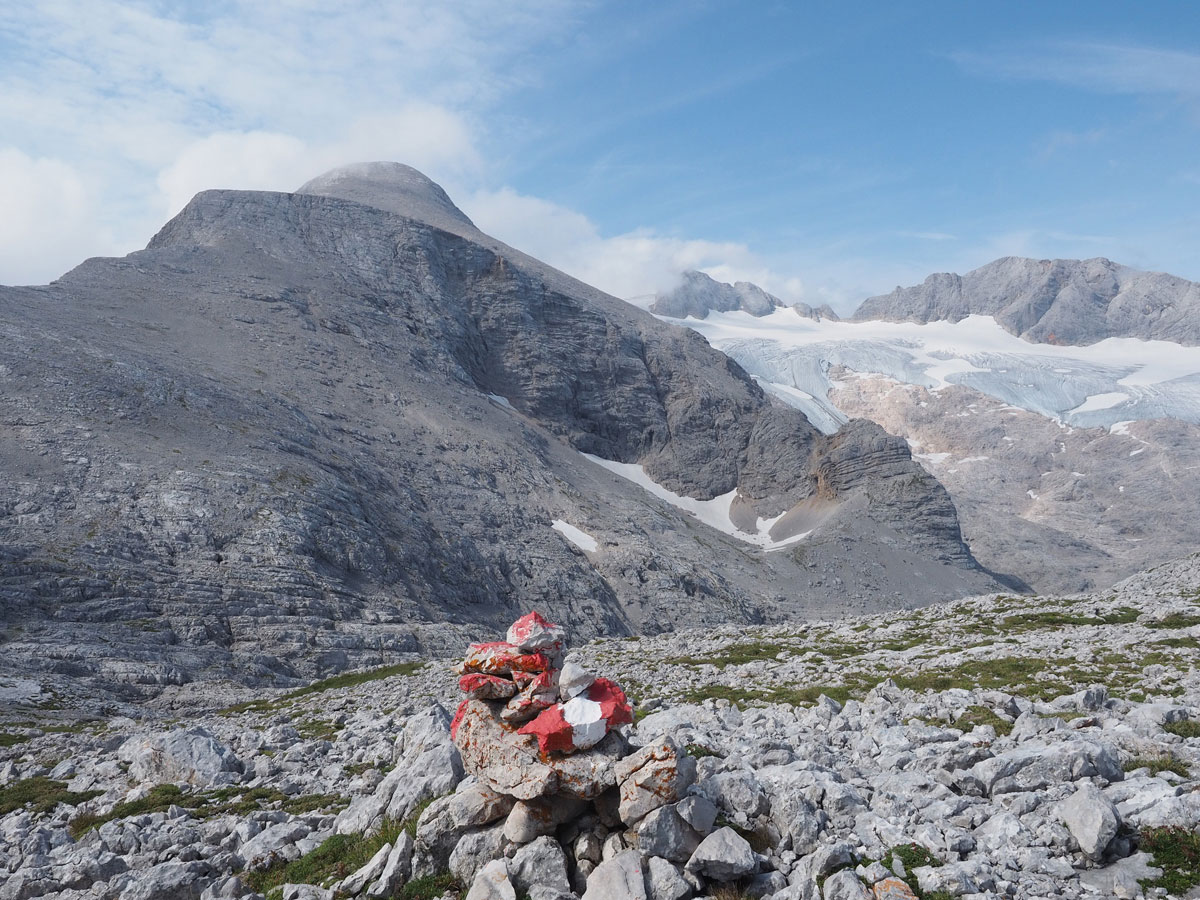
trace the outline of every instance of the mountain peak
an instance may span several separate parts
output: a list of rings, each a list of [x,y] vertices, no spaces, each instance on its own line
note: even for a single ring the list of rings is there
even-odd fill
[[[440,186],[415,168],[397,162],[377,161],[356,163],[332,169],[303,184],[296,193],[343,199],[422,221],[444,229],[458,231],[451,225],[474,227],[473,223],[452,201]]]

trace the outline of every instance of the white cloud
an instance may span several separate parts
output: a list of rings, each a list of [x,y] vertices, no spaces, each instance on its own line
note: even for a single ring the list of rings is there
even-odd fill
[[[111,238],[94,227],[95,206],[92,192],[81,173],[63,160],[31,157],[15,148],[2,148],[0,152],[0,237],[0,273],[13,273],[4,283],[45,283],[73,267],[86,256],[111,251]]]
[[[306,141],[288,134],[262,131],[217,133],[192,142],[158,175],[157,184],[163,199],[165,215],[174,215],[199,191],[209,189],[293,191],[310,178],[336,166],[354,162],[380,159],[402,161],[419,169],[436,180],[454,179],[477,174],[482,163],[470,129],[463,117],[431,104],[411,103],[392,114],[362,117],[331,141]]]
[[[437,179],[479,180],[479,126],[499,97],[535,77],[539,47],[566,34],[589,5],[560,0],[465,0],[450,4],[435,0],[382,4],[367,0],[341,2],[228,0],[219,4],[168,4],[152,0],[40,0],[35,4],[8,4],[0,18],[0,136],[27,160],[57,160],[62,169],[41,168],[37,179],[20,188],[28,206],[71,210],[71,241],[37,242],[31,230],[0,253],[0,283],[27,281],[59,268],[68,246],[77,256],[135,250],[197,190],[214,187],[291,189],[331,166],[362,160],[396,159],[415,165]],[[13,181],[28,165],[4,173],[7,193],[13,194]],[[66,202],[85,185],[85,200]],[[33,188],[43,191],[40,203],[28,199]],[[63,174],[62,184],[52,184],[55,170]]]
[[[508,187],[497,191],[477,191],[462,200],[461,206],[480,229],[582,280],[619,297],[628,298],[668,289],[676,283],[684,269],[700,269],[721,281],[750,280],[790,301],[799,300],[805,291],[798,278],[782,278],[744,244],[680,238],[642,229],[605,238],[586,216],[552,202],[519,194]]]

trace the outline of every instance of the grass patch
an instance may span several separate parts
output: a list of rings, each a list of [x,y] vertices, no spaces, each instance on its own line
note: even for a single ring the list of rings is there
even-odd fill
[[[957,688],[997,689],[1018,687],[1037,688],[1039,696],[1054,695],[1066,686],[1060,683],[1046,683],[1045,672],[1054,664],[1050,661],[1038,658],[1016,657],[1002,657],[997,659],[972,661],[947,670],[932,670],[911,675],[898,675],[893,678],[899,687],[916,691],[941,691]]]
[[[1156,629],[1180,629],[1200,625],[1200,614],[1172,613],[1162,619],[1144,622],[1146,627]]]
[[[263,894],[286,883],[311,884],[318,885],[346,877],[366,864],[384,844],[393,844],[405,830],[414,838],[418,820],[432,802],[432,798],[419,805],[404,822],[385,819],[379,831],[370,835],[333,835],[308,854],[291,862],[280,861],[262,870],[242,874],[242,878],[252,890]],[[398,896],[412,900],[436,897],[457,886],[452,876],[438,875],[409,882]]]
[[[1200,721],[1188,719],[1169,723],[1163,725],[1163,730],[1169,733],[1185,738],[1193,738],[1200,737]]]
[[[459,885],[452,874],[446,873],[438,875],[432,875],[412,880],[406,883],[397,896],[401,900],[435,900],[440,897],[447,891],[458,889]]]
[[[997,735],[1010,735],[1014,724],[1000,717],[991,708],[977,705],[967,708],[950,726],[966,733],[978,726],[991,725],[995,731]]]
[[[1163,870],[1163,875],[1157,879],[1141,881],[1143,888],[1163,887],[1171,894],[1181,896],[1200,883],[1200,834],[1178,826],[1168,826],[1145,829],[1140,836],[1141,849],[1153,855],[1152,865]]]
[[[8,748],[28,741],[30,738],[26,735],[9,732],[0,732],[0,748]]]
[[[1185,778],[1190,774],[1188,767],[1184,762],[1169,754],[1164,754],[1156,756],[1135,757],[1123,764],[1123,771],[1130,772],[1140,768],[1147,768],[1153,777],[1164,771],[1169,771]]]
[[[186,793],[177,785],[165,784],[154,786],[144,798],[117,805],[105,815],[83,814],[71,820],[69,830],[75,839],[107,822],[149,813],[164,812],[172,806],[188,809],[196,818],[205,818],[228,813],[241,816],[266,807],[277,807],[296,815],[321,809],[342,808],[348,804],[348,800],[340,795],[305,795],[290,797],[276,790],[262,787],[248,790],[230,787],[203,792]]]
[[[781,652],[794,652],[795,648],[784,644],[744,642],[730,645],[711,656],[692,656],[671,658],[665,661],[671,664],[691,666],[711,665],[721,669],[731,665],[740,665],[752,662],[776,659]]]
[[[838,685],[812,685],[801,688],[775,687],[759,689],[746,689],[722,685],[706,685],[688,692],[681,698],[683,702],[698,703],[711,699],[724,699],[737,706],[744,707],[753,703],[779,704],[793,706],[806,706],[816,703],[822,694],[844,705],[850,699],[863,695],[869,688],[866,682],[856,682]]]
[[[1200,639],[1189,637],[1175,637],[1171,638],[1165,638],[1152,642],[1152,646],[1176,649],[1186,649],[1193,650],[1200,649]]]
[[[685,748],[687,754],[697,759],[707,757],[725,758],[722,754],[706,746],[698,744],[688,744]]]
[[[1024,631],[1076,625],[1099,625],[1130,624],[1138,620],[1141,611],[1131,607],[1121,607],[1112,612],[1101,616],[1087,616],[1071,614],[1059,611],[1048,611],[1015,615],[1005,617],[1002,624],[1009,631]]]
[[[0,817],[21,808],[30,807],[35,814],[44,814],[50,812],[60,803],[71,805],[77,805],[100,795],[103,791],[69,792],[64,782],[53,780],[44,776],[36,776],[14,782],[0,789]]]
[[[327,691],[355,686],[391,677],[412,675],[419,669],[426,665],[426,661],[415,661],[380,667],[359,672],[343,673],[320,681],[314,682],[304,687],[270,700],[256,700],[234,705],[222,710],[225,715],[250,711],[266,711],[302,698]]]
[[[915,843],[896,845],[886,854],[886,858],[899,857],[906,871],[910,876],[914,868],[926,866],[937,867],[944,865],[944,861],[934,856],[924,847]]]

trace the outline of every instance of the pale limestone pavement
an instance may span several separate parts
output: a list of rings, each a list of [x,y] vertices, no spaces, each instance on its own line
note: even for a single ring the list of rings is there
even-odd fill
[[[620,747],[594,767],[591,797],[558,788],[527,801],[488,785],[489,768],[472,771],[450,736],[451,710],[461,695],[451,659],[433,663],[412,673],[225,712],[195,712],[173,724],[147,709],[142,719],[112,718],[72,731],[44,731],[11,721],[1,729],[19,740],[0,750],[0,791],[48,778],[74,794],[44,810],[18,807],[0,818],[0,898],[251,898],[265,871],[284,874],[287,861],[320,859],[317,848],[413,819],[412,833],[388,831],[350,871],[316,868],[316,885],[290,884],[282,897],[389,896],[427,876],[452,878],[461,896],[673,900],[711,896],[724,884],[755,898],[907,898],[914,889],[966,897],[1071,898],[1162,896],[1156,869],[1144,837],[1157,826],[1200,827],[1200,675],[1194,666],[1200,631],[1200,559],[1193,557],[1138,577],[1102,594],[1062,598],[991,597],[921,610],[793,628],[730,629],[588,644],[574,649],[565,662],[620,683],[646,715],[609,735]],[[150,811],[122,813],[119,805],[146,797],[162,779],[177,779],[178,792]],[[23,719],[65,724],[69,711],[25,709]],[[598,747],[545,757],[553,766],[598,752]],[[86,813],[101,823],[83,834],[67,827]]]

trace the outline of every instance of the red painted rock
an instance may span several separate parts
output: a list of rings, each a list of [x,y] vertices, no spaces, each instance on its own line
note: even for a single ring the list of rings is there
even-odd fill
[[[586,691],[562,704],[557,704],[546,709],[521,729],[520,733],[537,737],[540,751],[544,754],[555,752],[566,753],[588,749],[600,742],[609,731],[620,725],[632,722],[632,711],[624,694],[616,684],[608,679],[598,678]]]
[[[517,686],[513,681],[500,676],[477,673],[463,675],[459,680],[459,689],[473,699],[490,700],[507,700],[517,694]]]
[[[466,700],[460,707],[452,725],[453,740],[459,751],[465,769],[496,792],[520,799],[527,800],[553,793],[559,786],[558,774],[540,758],[536,739],[521,735],[499,720],[498,705],[480,700]]]
[[[534,677],[527,686],[512,698],[501,712],[502,720],[510,724],[517,724],[529,721],[544,710],[555,705],[558,699],[557,682],[558,670],[549,670]]]
[[[551,623],[535,611],[519,618],[509,629],[506,636],[508,642],[527,652],[531,651],[561,649],[565,638],[565,632],[561,626]]]
[[[490,642],[469,645],[465,659],[458,668],[459,675],[475,673],[498,675],[512,675],[515,671],[535,674],[543,672],[550,667],[550,661],[544,653],[523,653],[513,644],[506,642]]]

